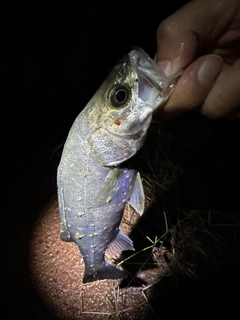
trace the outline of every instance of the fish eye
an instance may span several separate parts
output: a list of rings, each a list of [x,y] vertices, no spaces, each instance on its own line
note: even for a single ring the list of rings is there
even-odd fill
[[[112,106],[116,107],[120,107],[124,105],[129,100],[130,96],[130,90],[128,86],[124,85],[116,85],[118,86],[114,86],[109,92],[109,96]]]

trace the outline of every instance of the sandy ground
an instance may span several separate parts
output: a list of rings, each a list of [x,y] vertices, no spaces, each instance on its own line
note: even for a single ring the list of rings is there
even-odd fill
[[[60,319],[146,319],[147,315],[158,318],[154,313],[149,298],[152,286],[156,282],[168,272],[156,266],[151,265],[151,269],[141,272],[136,277],[140,280],[144,280],[144,284],[139,281],[138,286],[128,284],[125,288],[118,288],[121,281],[113,280],[104,280],[82,285],[82,279],[84,268],[84,264],[77,246],[72,243],[66,243],[60,240],[59,235],[60,223],[58,214],[57,201],[53,201],[45,208],[36,223],[32,237],[30,247],[30,267],[33,281],[39,294],[47,307]],[[137,215],[128,211],[132,210],[128,207],[125,211],[124,218],[121,228],[124,232],[129,233],[130,226],[128,217],[132,215],[132,220],[137,221]]]

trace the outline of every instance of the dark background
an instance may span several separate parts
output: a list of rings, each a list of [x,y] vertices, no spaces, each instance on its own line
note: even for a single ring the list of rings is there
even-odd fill
[[[144,7],[137,1],[80,1],[72,3],[59,4],[49,1],[45,4],[41,2],[33,1],[28,4],[17,2],[6,1],[2,12],[3,16],[3,56],[1,60],[1,65],[4,83],[1,107],[3,114],[2,120],[4,152],[8,156],[3,159],[10,170],[8,180],[9,186],[8,193],[11,203],[13,184],[16,188],[14,194],[15,203],[27,196],[38,186],[39,182],[48,176],[52,169],[51,161],[55,150],[65,141],[67,133],[73,121],[97,89],[115,63],[135,45],[140,46],[153,57],[156,51],[156,30],[161,21],[183,3],[167,5],[157,1],[148,1]]]
[[[55,173],[60,158],[62,147],[70,127],[76,117],[90,99],[115,63],[135,45],[140,46],[153,57],[156,51],[156,30],[162,20],[188,1],[179,1],[175,3],[159,1],[147,1],[144,5],[137,1],[79,1],[75,3],[67,2],[63,4],[49,1],[45,3],[33,1],[29,4],[6,1],[2,9],[2,47],[1,70],[4,81],[1,99],[1,120],[2,138],[1,148],[3,187],[3,206],[2,215],[3,237],[2,241],[4,249],[2,258],[4,293],[9,316],[5,319],[12,319],[19,315],[35,319],[36,311],[31,311],[32,306],[23,301],[24,291],[21,297],[17,296],[20,292],[14,287],[18,285],[11,280],[12,270],[20,268],[25,262],[25,255],[14,267],[8,257],[20,249],[12,244],[12,238],[18,236],[15,231],[20,220],[26,222],[26,228],[35,219],[26,208],[30,204],[37,207],[42,205],[38,194],[55,191]],[[179,159],[185,170],[185,179],[181,191],[183,207],[203,209],[211,208],[224,211],[239,212],[240,179],[239,160],[239,122],[224,120],[211,121],[195,114],[185,116],[165,124],[165,130],[183,140],[191,141],[197,136],[196,144],[188,150],[188,154]],[[223,280],[218,277],[211,286],[211,297],[227,297],[239,282],[238,264],[234,261]],[[230,311],[235,306],[232,301],[226,298]],[[235,275],[230,277],[229,272]],[[222,289],[221,280],[224,284]]]

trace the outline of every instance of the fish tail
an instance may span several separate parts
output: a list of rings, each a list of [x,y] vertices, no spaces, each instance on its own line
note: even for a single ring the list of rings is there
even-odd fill
[[[94,274],[90,274],[84,273],[83,282],[84,283],[91,282],[99,280],[108,279],[121,279],[127,277],[127,275],[125,271],[119,269],[114,266],[107,263],[106,262],[104,268],[99,270],[95,273]]]

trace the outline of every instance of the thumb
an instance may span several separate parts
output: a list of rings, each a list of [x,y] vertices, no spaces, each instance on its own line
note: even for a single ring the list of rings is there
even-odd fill
[[[157,32],[157,45],[158,49],[156,54],[155,59],[160,68],[168,75],[172,74],[177,71],[186,67],[198,57],[204,54],[214,52],[213,44],[219,39],[225,29],[226,29],[236,13],[236,7],[240,3],[237,1],[233,2],[231,6],[229,6],[229,0],[224,0],[220,1],[216,0],[196,0],[190,2],[163,21],[159,26]]]

